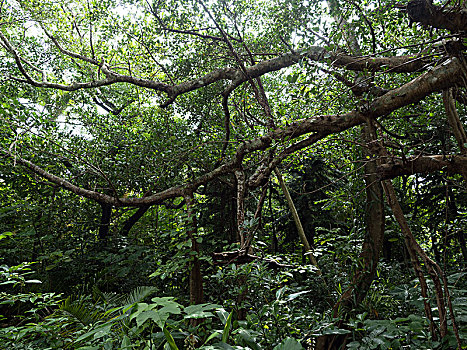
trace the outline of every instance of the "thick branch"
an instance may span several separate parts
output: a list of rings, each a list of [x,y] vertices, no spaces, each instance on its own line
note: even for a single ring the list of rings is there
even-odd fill
[[[373,101],[369,107],[369,115],[373,117],[385,116],[397,109],[412,103],[416,103],[429,94],[443,90],[462,82],[463,73],[462,64],[458,58],[453,57],[437,67],[422,74],[413,80],[400,87],[389,92]]]
[[[176,85],[171,85],[156,81],[128,75],[120,74],[110,69],[104,61],[99,62],[95,59],[72,52],[62,47],[56,39],[47,33],[60,52],[65,55],[98,66],[107,77],[105,79],[81,83],[63,84],[44,81],[37,81],[30,76],[22,65],[23,58],[4,35],[0,33],[0,38],[4,46],[14,57],[17,66],[24,78],[11,77],[11,79],[37,87],[57,89],[67,91],[72,91],[99,87],[117,83],[127,83],[154,90],[164,92],[168,95],[168,99],[162,106],[166,106],[173,102],[177,96],[204,87],[221,80],[231,80],[234,86],[238,86],[250,79],[257,78],[265,74],[286,68],[297,63],[303,58],[307,58],[313,61],[326,62],[333,66],[358,71],[375,71],[412,72],[422,69],[426,63],[424,58],[413,56],[389,57],[357,57],[335,52],[329,52],[323,48],[314,46],[307,49],[284,54],[273,59],[262,61],[255,65],[241,69],[229,67],[217,69],[199,78],[186,81]]]
[[[355,110],[342,115],[331,115],[314,117],[295,122],[284,128],[279,128],[265,135],[243,143],[239,145],[235,154],[228,162],[186,184],[172,187],[153,195],[141,198],[117,198],[76,186],[64,179],[50,173],[29,161],[11,153],[4,149],[0,150],[6,157],[13,157],[20,164],[42,177],[57,185],[83,197],[110,204],[116,207],[138,207],[146,205],[157,204],[171,198],[182,197],[184,191],[188,188],[194,189],[224,174],[231,173],[239,168],[246,154],[267,149],[276,141],[281,143],[298,138],[303,135],[314,132],[310,138],[300,141],[287,148],[285,155],[308,146],[331,134],[341,132],[365,122],[365,115],[374,118],[387,115],[399,108],[419,101],[431,93],[445,89],[462,81],[463,73],[459,59],[453,58],[397,89],[392,90],[384,95],[374,100],[362,111]],[[261,181],[254,184],[260,185]],[[252,181],[248,181],[249,186]]]
[[[467,12],[463,10],[450,8],[444,8],[440,6],[436,6],[431,3],[431,1],[425,0],[412,0],[407,5],[407,12],[411,21],[419,23],[426,26],[429,26],[440,29],[446,29],[452,32],[463,32],[467,31]]]
[[[381,179],[391,179],[402,175],[423,174],[431,173],[437,171],[444,171],[450,174],[462,174],[467,168],[467,157],[458,155],[434,155],[430,156],[422,156],[414,157],[405,161],[400,160],[396,160],[395,163],[391,163],[383,164],[376,169]]]

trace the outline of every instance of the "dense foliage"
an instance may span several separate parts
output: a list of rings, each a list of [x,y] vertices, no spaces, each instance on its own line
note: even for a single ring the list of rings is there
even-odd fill
[[[467,349],[467,138],[464,126],[467,120],[467,6],[464,1],[240,0],[103,0],[30,1],[10,0],[0,2],[0,281],[0,349],[317,349]]]

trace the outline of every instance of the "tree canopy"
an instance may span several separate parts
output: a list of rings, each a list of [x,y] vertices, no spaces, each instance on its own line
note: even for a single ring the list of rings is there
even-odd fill
[[[43,269],[59,266],[70,274],[72,267],[63,268],[66,259],[99,260],[99,248],[109,248],[127,273],[136,267],[121,260],[125,250],[135,249],[133,259],[145,261],[137,275],[172,276],[187,270],[188,301],[196,306],[213,299],[214,281],[207,273],[219,265],[263,262],[274,270],[286,270],[308,257],[313,276],[330,297],[319,306],[333,321],[336,332],[313,332],[304,336],[315,349],[336,349],[353,344],[347,333],[356,310],[368,300],[382,264],[394,260],[405,261],[417,280],[430,339],[460,349],[466,336],[463,320],[457,321],[448,286],[450,272],[465,270],[467,152],[466,115],[467,64],[466,59],[467,7],[463,1],[391,1],[201,0],[39,1],[7,0],[0,4],[1,77],[0,174],[1,217],[6,219],[0,226],[7,264],[43,260]],[[356,261],[344,284],[332,282],[333,259]],[[253,284],[237,295],[239,305],[259,286]],[[48,274],[50,291],[60,284],[59,268],[55,274]],[[8,240],[21,234],[24,245],[13,248]],[[183,283],[163,284],[176,296]],[[161,253],[160,258],[149,257],[142,245]],[[238,306],[237,316],[240,321],[249,310]],[[242,274],[234,276],[240,286],[248,280]],[[103,267],[96,262],[88,277]],[[166,300],[157,305],[180,308]]]

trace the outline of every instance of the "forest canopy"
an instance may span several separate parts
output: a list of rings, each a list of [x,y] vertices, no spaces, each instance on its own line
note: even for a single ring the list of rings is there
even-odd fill
[[[8,0],[0,2],[0,103],[0,341],[26,349],[51,348],[96,349],[352,349],[464,349],[467,337],[466,265],[467,197],[467,108],[467,5],[464,1],[242,0],[96,0],[38,1]]]

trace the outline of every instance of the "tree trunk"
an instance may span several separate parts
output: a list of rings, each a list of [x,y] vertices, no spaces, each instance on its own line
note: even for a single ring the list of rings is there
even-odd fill
[[[467,155],[467,135],[458,114],[454,98],[453,97],[452,88],[443,91],[443,101],[447,117],[448,122],[451,127],[453,133],[455,137],[462,155]],[[465,182],[467,182],[467,169],[461,172]]]
[[[347,317],[347,312],[362,302],[368,292],[375,275],[383,243],[385,218],[384,213],[384,203],[383,190],[380,182],[376,174],[376,169],[377,165],[372,153],[365,147],[363,151],[364,156],[369,157],[365,165],[366,206],[365,215],[366,232],[360,255],[360,267],[355,273],[350,286],[341,296],[333,308],[333,317],[341,319],[337,325],[341,327]],[[315,350],[336,350],[345,348],[347,339],[347,335],[326,335],[318,338]],[[368,145],[375,138],[376,134],[373,126],[367,124],[362,130],[362,136]]]
[[[453,311],[450,295],[447,284],[447,280],[443,272],[437,263],[427,256],[426,252],[420,247],[412,233],[404,215],[391,182],[384,180],[383,185],[386,192],[388,202],[404,236],[407,249],[411,257],[412,263],[421,285],[421,293],[424,300],[425,313],[430,321],[430,330],[434,339],[437,338],[430,305],[427,301],[428,293],[428,288],[417,255],[423,260],[426,269],[434,284],[439,317],[439,331],[442,339],[447,335],[447,322],[446,301],[449,310],[452,326],[458,345],[461,350],[461,343],[455,318]],[[383,145],[375,144],[380,155],[386,159],[389,154]]]
[[[368,149],[364,149],[363,153],[365,157],[370,157],[365,166],[366,206],[365,214],[366,234],[362,247],[362,251],[360,255],[362,268],[357,271],[354,276],[352,285],[345,291],[334,308],[334,316],[337,317],[341,310],[349,309],[353,306],[358,305],[366,296],[374,278],[379,260],[384,238],[384,225],[385,223],[383,190],[376,174],[376,169],[377,165],[371,153]],[[362,131],[363,137],[368,145],[376,138],[375,131],[372,126],[365,126]]]
[[[108,240],[109,231],[110,227],[110,223],[112,210],[112,206],[108,204],[104,204],[100,203],[102,211],[101,215],[100,224],[99,222],[98,237],[99,241],[104,242]]]
[[[124,223],[122,228],[120,232],[120,236],[127,237],[132,227],[137,223],[139,219],[141,219],[150,207],[151,206],[145,206],[140,208],[127,219]]]
[[[203,283],[199,258],[199,246],[196,240],[197,225],[196,220],[196,216],[193,212],[194,199],[192,193],[187,193],[185,197],[188,218],[186,227],[188,236],[192,243],[191,248],[191,252],[195,253],[191,257],[189,265],[190,273],[189,279],[190,299],[190,304],[199,304],[203,303],[204,296],[203,293]]]

